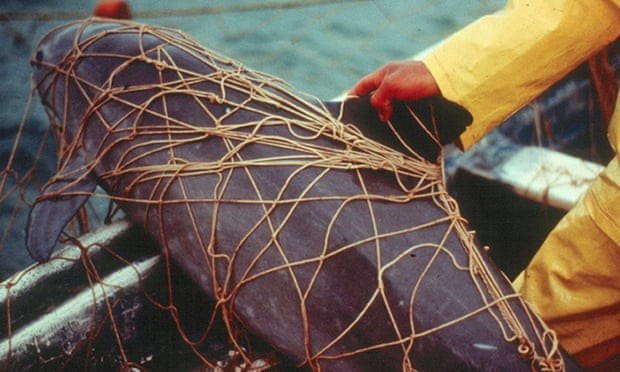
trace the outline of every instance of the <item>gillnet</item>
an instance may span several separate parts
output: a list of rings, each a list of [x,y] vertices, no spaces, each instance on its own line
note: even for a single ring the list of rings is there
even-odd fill
[[[489,350],[506,365],[517,363],[540,370],[559,370],[565,366],[555,336],[526,306],[476,243],[443,183],[441,166],[426,160],[390,123],[385,129],[390,135],[376,134],[362,123],[347,122],[347,104],[330,104],[302,94],[275,77],[248,69],[239,63],[207,49],[179,31],[133,23],[92,19],[59,27],[45,37],[33,55],[34,81],[48,112],[58,151],[57,173],[42,188],[32,207],[29,235],[31,251],[44,258],[69,217],[77,216],[61,238],[79,246],[79,253],[71,259],[83,263],[93,291],[106,281],[88,259],[99,249],[108,252],[134,272],[142,273],[129,252],[107,249],[105,245],[81,243],[76,236],[87,230],[95,212],[80,208],[87,199],[95,200],[101,220],[108,221],[121,217],[143,227],[161,248],[167,282],[164,298],[153,297],[143,288],[149,301],[169,312],[188,347],[211,369],[218,366],[201,348],[216,319],[221,319],[235,353],[250,366],[254,358],[245,340],[246,329],[292,359],[297,366],[319,370],[456,368],[464,363],[457,355]],[[174,262],[214,302],[198,338],[189,337],[175,303],[177,296],[170,267]],[[2,198],[26,199],[18,190],[30,180],[28,173],[16,177],[14,157],[3,172]],[[93,314],[91,338],[98,335],[108,319],[122,352],[123,330],[118,328],[113,300],[104,300],[104,315]],[[11,290],[26,274],[20,274],[5,283],[8,347],[11,351],[11,320],[17,316],[10,304]],[[440,142],[433,122],[423,124],[416,110],[408,108],[409,124]],[[139,365],[121,352],[119,363],[127,367]],[[471,364],[486,363],[488,356],[473,356]],[[69,260],[55,256],[50,262]],[[122,281],[108,287],[122,288]],[[477,342],[477,331],[485,336]]]

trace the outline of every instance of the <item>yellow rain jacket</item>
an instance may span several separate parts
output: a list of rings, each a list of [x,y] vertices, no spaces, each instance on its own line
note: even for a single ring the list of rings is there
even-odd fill
[[[466,107],[473,115],[473,123],[460,138],[462,148],[467,149],[503,120],[536,97],[555,82],[620,36],[620,0],[513,0],[501,12],[483,17],[455,34],[423,60],[435,78],[443,96]],[[514,286],[557,333],[560,343],[585,367],[599,366],[620,361],[620,157],[620,100],[619,98],[608,131],[609,141],[617,154],[580,201],[561,221],[551,233],[524,272],[516,279]]]

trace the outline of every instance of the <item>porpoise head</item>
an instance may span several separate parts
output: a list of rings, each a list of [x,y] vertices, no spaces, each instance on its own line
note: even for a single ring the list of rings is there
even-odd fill
[[[74,70],[73,64],[80,62],[76,55],[76,46],[86,43],[90,35],[112,25],[96,24],[89,30],[81,30],[81,23],[74,23],[58,27],[47,34],[38,44],[31,58],[32,77],[43,104],[59,122],[54,128],[58,143],[59,167],[56,174],[47,182],[31,209],[26,228],[26,246],[31,256],[38,261],[44,261],[49,258],[60,235],[68,223],[85,203],[97,185],[89,170],[79,145],[76,140],[87,102],[87,97],[79,91],[94,89],[88,86],[78,86],[75,79],[67,79],[67,73]]]
[[[32,67],[32,78],[44,106],[52,111],[55,117],[62,121],[58,129],[63,136],[65,141],[69,142],[75,137],[77,129],[84,115],[84,107],[89,103],[87,97],[92,97],[96,94],[97,86],[109,75],[110,69],[117,67],[112,64],[97,66],[93,68],[93,59],[87,56],[89,46],[93,41],[93,36],[99,35],[109,29],[118,28],[118,23],[88,23],[76,22],[60,26],[47,33],[38,44],[30,59],[30,63]],[[75,75],[88,76],[88,81],[83,81]]]
[[[95,189],[99,180],[96,173],[103,170],[97,151],[104,136],[111,142],[124,134],[105,132],[107,123],[124,123],[131,126],[135,123],[127,117],[127,104],[118,102],[109,96],[111,91],[118,92],[118,96],[128,93],[137,102],[148,102],[159,90],[147,86],[158,83],[160,77],[157,58],[161,48],[177,49],[165,40],[167,36],[179,37],[175,30],[163,30],[156,37],[150,32],[135,32],[136,25],[127,22],[98,19],[86,22],[75,22],[55,28],[40,41],[31,57],[32,77],[43,104],[51,112],[50,116],[59,122],[53,125],[58,142],[59,168],[56,174],[48,181],[32,207],[26,229],[26,246],[31,256],[38,261],[44,261],[49,258],[58,239],[67,224],[84,204]],[[191,53],[184,53],[185,63],[193,63],[197,58]],[[167,71],[162,74],[173,81],[179,78],[176,73]],[[206,67],[195,74],[207,74],[213,72],[212,68]],[[216,82],[207,84],[219,92],[220,85]],[[225,111],[223,105],[213,110]],[[139,87],[127,93],[128,87]],[[151,115],[150,120],[162,120]],[[186,111],[186,107],[179,107],[179,111]],[[139,53],[142,59],[138,60],[135,55]]]
[[[166,36],[178,36],[174,30],[164,30],[156,37],[150,32],[135,32],[135,25],[127,22],[96,19],[86,22],[75,22],[55,28],[40,41],[31,57],[32,77],[43,104],[51,112],[50,116],[59,122],[53,125],[58,142],[59,168],[56,174],[48,181],[32,207],[26,229],[26,246],[31,256],[38,261],[48,260],[63,229],[88,199],[97,186],[97,172],[103,169],[96,150],[100,147],[104,136],[112,142],[112,137],[122,131],[110,134],[102,124],[132,122],[127,117],[127,105],[109,98],[111,91],[129,95],[138,102],[146,102],[159,91],[155,88],[148,88],[149,84],[156,84],[160,78],[157,59],[161,47],[176,48],[165,41]],[[197,59],[190,53],[185,53],[186,63],[192,63]],[[171,72],[162,72],[173,80],[179,77]],[[206,74],[214,71],[207,68],[195,73]],[[219,83],[208,83],[219,90]],[[139,87],[128,93],[127,87]],[[136,54],[141,54],[142,60],[135,59]]]

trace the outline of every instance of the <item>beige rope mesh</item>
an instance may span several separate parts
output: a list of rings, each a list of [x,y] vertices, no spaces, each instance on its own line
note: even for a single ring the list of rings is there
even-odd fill
[[[305,335],[306,354],[304,363],[318,370],[320,360],[337,359],[394,346],[402,348],[402,370],[413,370],[417,364],[409,356],[417,339],[449,327],[484,312],[492,315],[507,342],[516,341],[515,350],[540,370],[561,370],[563,366],[553,331],[536,327],[535,340],[528,336],[509,303],[519,296],[504,292],[477,249],[454,200],[447,194],[443,182],[441,166],[427,162],[409,147],[405,154],[365,137],[355,125],[343,122],[312,98],[296,95],[282,80],[249,69],[238,63],[204,48],[190,38],[177,31],[124,22],[117,28],[90,35],[86,28],[102,21],[92,18],[80,27],[72,49],[61,62],[46,67],[51,69],[51,90],[65,78],[76,85],[89,105],[76,138],[67,138],[64,126],[69,120],[66,107],[73,102],[68,95],[55,105],[66,108],[54,127],[59,145],[59,173],[68,159],[88,146],[84,137],[85,123],[96,118],[107,130],[107,135],[100,139],[97,151],[89,153],[87,171],[96,171],[102,181],[113,183],[120,178],[131,179],[122,193],[97,195],[120,203],[150,206],[149,211],[159,210],[168,205],[185,205],[204,260],[210,268],[217,309],[224,319],[236,349],[246,361],[252,359],[236,340],[239,325],[233,306],[242,287],[276,272],[287,272],[295,286]],[[377,258],[377,287],[361,312],[339,335],[316,351],[310,347],[311,335],[306,303],[323,266],[332,258],[368,243],[374,245]],[[416,294],[439,256],[449,256],[455,270],[468,273],[485,306],[429,329],[418,330],[413,317]],[[293,214],[304,204],[326,201],[341,203],[323,233],[324,244],[315,257],[294,260],[279,235]],[[384,273],[397,264],[400,259],[417,251],[430,249],[434,252],[411,290],[409,324],[407,330],[397,323],[383,284]],[[356,327],[375,300],[382,302],[393,324],[394,340],[382,344],[367,346],[334,355],[327,351]],[[376,202],[406,204],[417,200],[431,200],[445,215],[422,225],[380,233],[373,212]],[[252,226],[238,226],[246,230],[230,254],[219,250],[216,244],[217,210],[223,205],[259,205],[264,216]],[[329,237],[343,210],[352,202],[366,202],[374,232],[372,236],[329,249]],[[448,226],[436,242],[425,242],[409,247],[390,260],[382,259],[383,239],[442,225]],[[355,177],[364,192],[354,195],[311,195],[313,187],[335,170],[345,170]],[[228,150],[218,160],[205,162],[185,159],[178,149],[211,138],[219,138]],[[140,34],[135,55],[90,52],[89,48],[103,38],[113,35]],[[204,109],[204,119],[213,122],[213,126],[203,126],[169,115],[169,99],[184,95]],[[245,244],[259,228],[269,227],[271,236],[242,274],[237,278],[232,269]],[[116,58],[120,61],[104,83],[97,83],[78,71],[79,63],[87,58]],[[292,167],[280,191],[268,198],[254,177],[264,167]],[[159,71],[160,82],[124,86],[116,81],[120,75],[137,62],[148,64]],[[391,196],[368,191],[364,174],[368,170],[387,171],[401,190]],[[216,176],[213,197],[192,198],[186,187],[186,179],[206,175]],[[226,190],[237,171],[246,175],[253,198],[227,198]],[[197,64],[212,72],[204,75],[180,65],[168,46],[173,46],[195,59]],[[296,177],[308,169],[319,169],[313,180],[294,197],[286,194]],[[136,140],[125,148],[112,169],[103,170],[100,165],[104,158],[120,148],[119,133]],[[209,241],[203,238],[204,221],[191,208],[201,203],[213,204]],[[298,283],[294,268],[316,263],[316,271],[306,289]],[[445,246],[450,235],[457,235],[469,260],[464,264]],[[274,246],[283,263],[257,272],[258,262]],[[277,149],[283,156],[249,157],[244,151],[253,144]],[[153,155],[168,153],[168,163],[150,165],[143,161]],[[230,122],[242,110],[255,113],[256,121]],[[126,113],[111,120],[106,108],[112,104],[125,107]],[[153,184],[151,194],[139,198],[131,192],[148,182]],[[290,206],[288,214],[278,223],[273,217],[274,209],[284,205]],[[153,93],[143,103],[127,97],[132,91]],[[184,198],[170,199],[165,192],[177,184]],[[197,89],[203,82],[220,85],[217,93]],[[213,111],[206,102],[227,108],[221,114]],[[142,44],[146,35],[157,38],[161,42]],[[174,303],[162,304],[175,318]],[[142,118],[155,118],[164,124],[151,125]],[[286,136],[274,135],[274,128],[285,129]],[[183,335],[189,346],[199,353],[196,344]],[[170,253],[164,239],[163,251],[168,261]],[[536,350],[535,344],[549,346],[544,350]],[[539,324],[531,313],[530,324]],[[247,97],[241,103],[234,99],[239,96]],[[217,275],[222,266],[226,270],[223,276]],[[328,139],[333,146],[325,146],[323,139]],[[84,168],[74,173],[86,175]],[[203,357],[205,364],[215,366]],[[281,110],[274,115],[273,107]]]

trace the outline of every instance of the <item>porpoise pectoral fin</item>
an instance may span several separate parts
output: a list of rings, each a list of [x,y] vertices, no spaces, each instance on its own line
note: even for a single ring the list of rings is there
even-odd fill
[[[70,170],[78,170],[80,165],[84,163],[82,159],[76,159],[63,172],[55,177],[56,180],[48,184],[41,195],[36,200],[30,212],[26,229],[26,247],[32,258],[40,262],[48,260],[60,235],[65,227],[87,200],[98,184],[90,175],[78,174]]]

